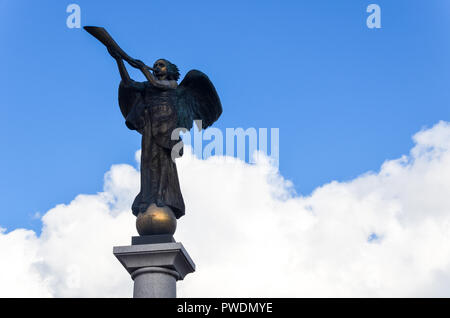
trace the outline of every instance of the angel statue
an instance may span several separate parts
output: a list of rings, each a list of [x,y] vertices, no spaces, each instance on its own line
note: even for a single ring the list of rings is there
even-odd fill
[[[201,128],[205,129],[210,126],[218,119],[222,112],[222,106],[214,86],[205,74],[197,70],[192,70],[188,72],[183,80],[178,85],[180,74],[177,66],[165,59],[158,59],[150,68],[141,61],[130,57],[121,49],[104,28],[96,27],[83,27],[87,31],[103,43],[112,57],[116,60],[121,78],[118,95],[120,109],[127,127],[138,132],[142,135],[140,176],[141,176],[141,188],[132,205],[132,212],[137,218],[137,229],[140,235],[172,235],[176,228],[176,220],[185,214],[185,206],[179,183],[176,165],[172,153],[175,145],[181,142],[179,135],[173,138],[172,133],[177,128],[191,129],[195,120],[201,120]],[[131,66],[140,70],[148,81],[138,82],[131,79],[124,64],[124,60]],[[182,155],[182,149],[175,157]]]

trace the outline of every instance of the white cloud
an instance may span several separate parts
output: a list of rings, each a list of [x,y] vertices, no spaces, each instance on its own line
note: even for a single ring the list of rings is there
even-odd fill
[[[293,195],[292,187],[263,156],[255,165],[248,165],[234,158],[214,157],[201,161],[187,153],[178,163],[181,184],[187,207],[186,216],[179,220],[176,238],[183,243],[197,265],[197,271],[179,283],[179,295],[187,297],[257,296],[450,296],[450,123],[441,122],[432,128],[421,131],[414,136],[415,145],[408,156],[385,162],[378,173],[368,173],[348,182],[332,182],[316,189],[311,196],[304,197]],[[114,165],[105,176],[104,192],[93,195],[78,195],[69,205],[59,205],[44,214],[42,234],[38,237],[32,231],[21,229],[0,233],[0,296],[113,297],[131,297],[132,283],[129,276],[112,254],[112,245],[129,245],[131,235],[136,235],[134,220],[129,208],[138,189],[139,173],[130,165]]]

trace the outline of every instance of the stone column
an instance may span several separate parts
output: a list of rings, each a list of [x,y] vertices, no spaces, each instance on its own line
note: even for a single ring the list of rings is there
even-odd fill
[[[186,275],[195,271],[195,265],[181,243],[170,242],[168,243],[141,244],[126,246],[118,246],[113,248],[114,254],[129,273],[134,281],[134,287],[133,298],[176,298],[176,281],[184,279]]]

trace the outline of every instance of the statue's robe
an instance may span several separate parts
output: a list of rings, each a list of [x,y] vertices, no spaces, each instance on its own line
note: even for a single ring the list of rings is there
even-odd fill
[[[141,189],[132,206],[132,211],[134,215],[145,212],[148,207],[153,203],[160,207],[167,206],[171,208],[178,219],[185,214],[185,207],[180,187],[175,163],[171,157],[172,147],[181,140],[172,140],[171,135],[177,124],[177,115],[175,107],[176,97],[175,88],[168,85],[164,87],[155,87],[149,82],[136,82],[131,80],[126,82],[122,81],[119,87],[119,105],[126,120],[126,124],[129,129],[135,130],[142,134],[141,163]]]

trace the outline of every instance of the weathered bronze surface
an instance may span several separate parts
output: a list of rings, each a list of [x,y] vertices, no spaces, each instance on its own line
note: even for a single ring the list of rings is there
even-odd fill
[[[205,74],[197,70],[190,70],[178,86],[179,75],[178,66],[165,59],[158,59],[151,68],[141,61],[131,58],[121,49],[104,28],[96,27],[83,27],[91,34],[104,44],[112,57],[116,60],[121,78],[119,89],[119,103],[120,109],[125,119],[125,124],[129,129],[138,131],[142,136],[141,161],[141,189],[132,206],[132,213],[137,216],[137,225],[140,235],[163,234],[174,234],[168,232],[175,231],[176,225],[168,215],[174,216],[175,221],[185,214],[185,207],[180,188],[177,171],[174,158],[182,155],[182,146],[180,152],[173,154],[172,150],[175,145],[182,143],[178,133],[173,139],[172,132],[177,128],[184,128],[188,130],[192,128],[194,120],[201,120],[201,128],[205,129],[213,124],[220,116],[222,112],[222,106],[214,86]],[[131,66],[140,70],[146,78],[146,82],[137,82],[131,79],[125,66],[124,60]],[[153,207],[165,208],[158,210]]]

